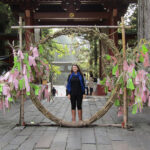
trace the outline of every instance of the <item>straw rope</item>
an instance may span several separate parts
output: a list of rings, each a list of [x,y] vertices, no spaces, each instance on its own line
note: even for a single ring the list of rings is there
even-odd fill
[[[121,79],[118,79],[116,86],[112,92],[108,100],[102,109],[98,110],[99,111],[95,113],[90,119],[83,121],[79,123],[74,123],[65,121],[59,118],[58,118],[51,113],[42,105],[40,101],[35,95],[33,89],[31,89],[31,95],[30,97],[33,103],[36,107],[44,116],[53,121],[58,125],[62,126],[71,127],[80,127],[87,126],[91,124],[102,117],[106,114],[113,104],[115,100],[116,93],[118,92],[120,84],[119,85],[119,80]]]
[[[114,89],[113,89],[109,98],[103,108],[99,110],[93,116],[87,120],[83,121],[79,123],[74,123],[65,121],[59,118],[58,118],[51,113],[41,104],[40,100],[36,97],[33,89],[31,89],[31,93],[30,97],[33,103],[36,107],[43,115],[57,124],[57,125],[69,127],[80,127],[87,126],[91,124],[102,117],[106,114],[113,104],[115,100],[116,94],[118,91],[120,86],[119,82],[120,78],[119,78],[116,83],[116,85]],[[117,55],[118,55],[118,59],[121,59],[121,57],[119,54],[119,52],[114,43],[106,34],[102,33],[99,32],[99,30],[87,28],[71,28],[67,29],[67,28],[52,34],[54,35],[47,35],[45,39],[44,37],[40,42],[36,43],[37,47],[40,44],[44,44],[44,43],[57,37],[63,35],[68,35],[75,34],[78,36],[85,34],[84,35],[86,39],[87,39],[92,36],[93,38],[96,37],[101,40],[102,40],[103,44],[107,45],[108,48],[112,49],[116,56]]]

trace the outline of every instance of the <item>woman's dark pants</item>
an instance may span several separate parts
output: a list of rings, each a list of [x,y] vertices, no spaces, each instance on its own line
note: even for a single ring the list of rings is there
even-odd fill
[[[78,110],[82,110],[82,103],[83,95],[71,95],[71,106],[72,110],[76,110],[76,106]]]

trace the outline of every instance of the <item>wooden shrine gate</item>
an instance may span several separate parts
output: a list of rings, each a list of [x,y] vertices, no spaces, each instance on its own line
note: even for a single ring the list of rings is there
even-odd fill
[[[36,97],[34,92],[32,88],[31,90],[31,95],[30,97],[33,103],[41,113],[47,117],[49,119],[53,121],[57,124],[61,126],[76,127],[87,126],[91,124],[100,118],[107,113],[107,112],[111,107],[113,104],[115,100],[114,98],[119,89],[119,84],[120,78],[119,78],[116,83],[116,87],[115,88],[111,94],[108,100],[102,109],[100,110],[92,116],[89,120],[81,122],[82,123],[73,124],[75,123],[65,121],[58,118],[49,112],[41,103],[37,97]],[[23,26],[22,23],[22,19],[20,16],[19,26],[13,26],[12,29],[19,29],[19,36],[20,50],[22,50],[22,30],[24,29],[43,28],[48,28],[55,27],[59,28],[60,27],[75,28],[78,26],[50,26],[52,25],[44,26]],[[116,29],[121,28],[122,30],[123,56],[123,60],[126,60],[125,43],[125,28],[131,28],[124,25],[124,20],[122,17],[122,26],[98,26],[96,27],[100,29],[105,28],[111,28]],[[123,103],[124,111],[124,127],[127,128],[128,124],[128,108],[126,94],[126,88],[124,88],[124,99]],[[21,125],[23,125],[24,121],[24,98],[22,98],[21,102],[20,115]],[[80,28],[86,28],[90,27],[91,28],[95,28],[95,26],[80,26]]]

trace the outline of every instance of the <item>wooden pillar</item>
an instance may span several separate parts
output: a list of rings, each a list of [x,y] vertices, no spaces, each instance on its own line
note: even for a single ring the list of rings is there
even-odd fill
[[[110,25],[113,25],[111,26],[116,25],[117,25],[117,17],[118,11],[116,7],[115,9],[113,9],[111,14],[112,14],[110,18]],[[109,32],[110,38],[114,40],[115,45],[118,46],[118,35],[117,30],[119,29],[113,29],[115,28],[109,30]],[[112,51],[110,50],[109,49],[109,54],[112,55],[113,55]]]
[[[33,29],[26,29],[25,34],[26,46],[26,50],[29,50],[30,46],[30,44],[32,41],[32,35],[34,31]],[[33,22],[32,13],[31,9],[26,9],[25,12],[25,25],[27,26],[30,25],[28,26],[33,25]]]

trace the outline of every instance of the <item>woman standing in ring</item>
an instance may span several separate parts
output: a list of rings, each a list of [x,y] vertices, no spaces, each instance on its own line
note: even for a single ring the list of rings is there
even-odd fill
[[[81,71],[78,65],[74,64],[76,65],[72,65],[71,72],[72,73],[68,76],[67,89],[67,93],[68,97],[71,101],[72,117],[72,122],[75,122],[76,120],[76,106],[78,110],[78,115],[79,121],[82,121],[82,100],[85,96],[85,90],[84,79]]]

